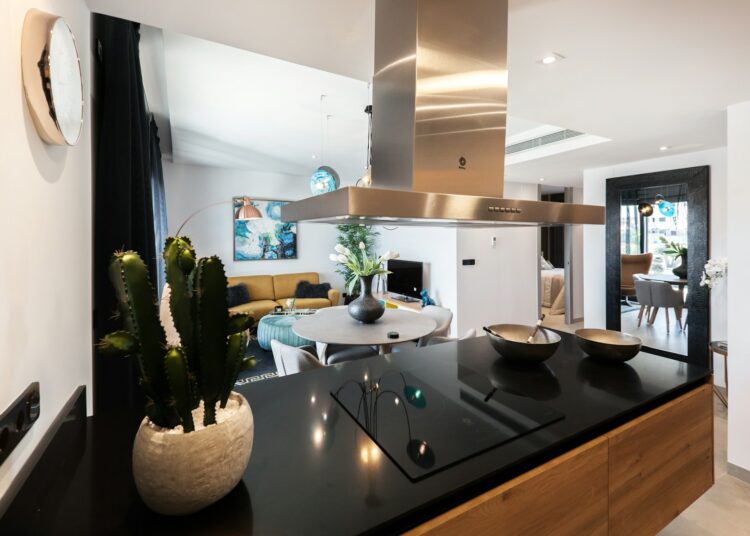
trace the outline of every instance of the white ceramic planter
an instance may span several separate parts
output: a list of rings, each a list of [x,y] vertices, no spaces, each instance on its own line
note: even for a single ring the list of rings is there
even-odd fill
[[[181,515],[196,512],[222,498],[238,484],[248,463],[252,449],[254,429],[252,412],[246,399],[234,391],[230,396],[226,410],[217,410],[217,424],[198,429],[203,417],[203,405],[192,412],[197,430],[186,434],[178,430],[164,429],[154,425],[146,418],[141,423],[134,442],[133,455],[133,473],[137,489],[144,502],[154,511],[168,515]]]

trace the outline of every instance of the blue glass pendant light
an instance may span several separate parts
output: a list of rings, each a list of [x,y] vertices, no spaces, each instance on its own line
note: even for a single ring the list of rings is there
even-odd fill
[[[310,176],[310,189],[313,195],[318,195],[331,192],[337,189],[340,183],[339,177],[336,171],[332,168],[328,166],[321,166]]]

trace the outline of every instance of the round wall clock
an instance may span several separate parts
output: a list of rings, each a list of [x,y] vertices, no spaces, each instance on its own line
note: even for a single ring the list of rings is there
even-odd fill
[[[58,145],[75,145],[79,139],[83,120],[83,90],[81,69],[75,38],[70,28],[63,18],[31,8],[25,16],[22,38],[21,57],[23,83],[28,107],[38,133],[46,143]]]

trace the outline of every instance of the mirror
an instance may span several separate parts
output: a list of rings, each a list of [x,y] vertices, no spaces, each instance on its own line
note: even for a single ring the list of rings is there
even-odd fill
[[[64,19],[32,8],[27,14],[24,23],[22,42],[22,74],[27,103],[37,131],[42,139],[47,143],[57,145],[75,145],[79,139],[83,118],[83,93],[81,69],[74,34]]]
[[[644,347],[652,352],[703,365],[708,364],[709,310],[707,290],[699,285],[701,273],[708,256],[708,199],[709,167],[694,168],[609,179],[607,183],[607,328],[624,331],[642,339]]]

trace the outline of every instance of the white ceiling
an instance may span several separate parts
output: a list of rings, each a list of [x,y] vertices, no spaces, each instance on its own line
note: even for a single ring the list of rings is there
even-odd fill
[[[624,2],[593,0],[510,0],[509,39],[509,134],[543,124],[550,124],[609,138],[612,142],[509,166],[505,173],[508,180],[535,181],[545,176],[545,184],[579,185],[583,169],[660,156],[659,146],[671,146],[670,153],[694,151],[726,144],[725,107],[750,98],[750,30],[750,0],[631,0]],[[373,0],[278,0],[262,2],[214,0],[209,4],[195,0],[129,0],[88,0],[92,10],[165,28],[165,62],[175,149],[183,142],[194,157],[219,152],[223,157],[288,166],[289,173],[303,166],[302,157],[310,153],[320,91],[343,90],[335,110],[346,124],[335,143],[344,143],[340,150],[362,152],[362,82],[278,62],[229,47],[193,40],[173,32],[195,36],[363,81],[371,77],[373,45]],[[547,67],[537,61],[553,51],[567,58]],[[208,139],[196,142],[194,133],[207,134]],[[191,133],[190,139],[180,140],[183,132]],[[254,124],[262,135],[247,129]],[[174,89],[172,77],[181,80]],[[256,153],[245,154],[250,146]]]

